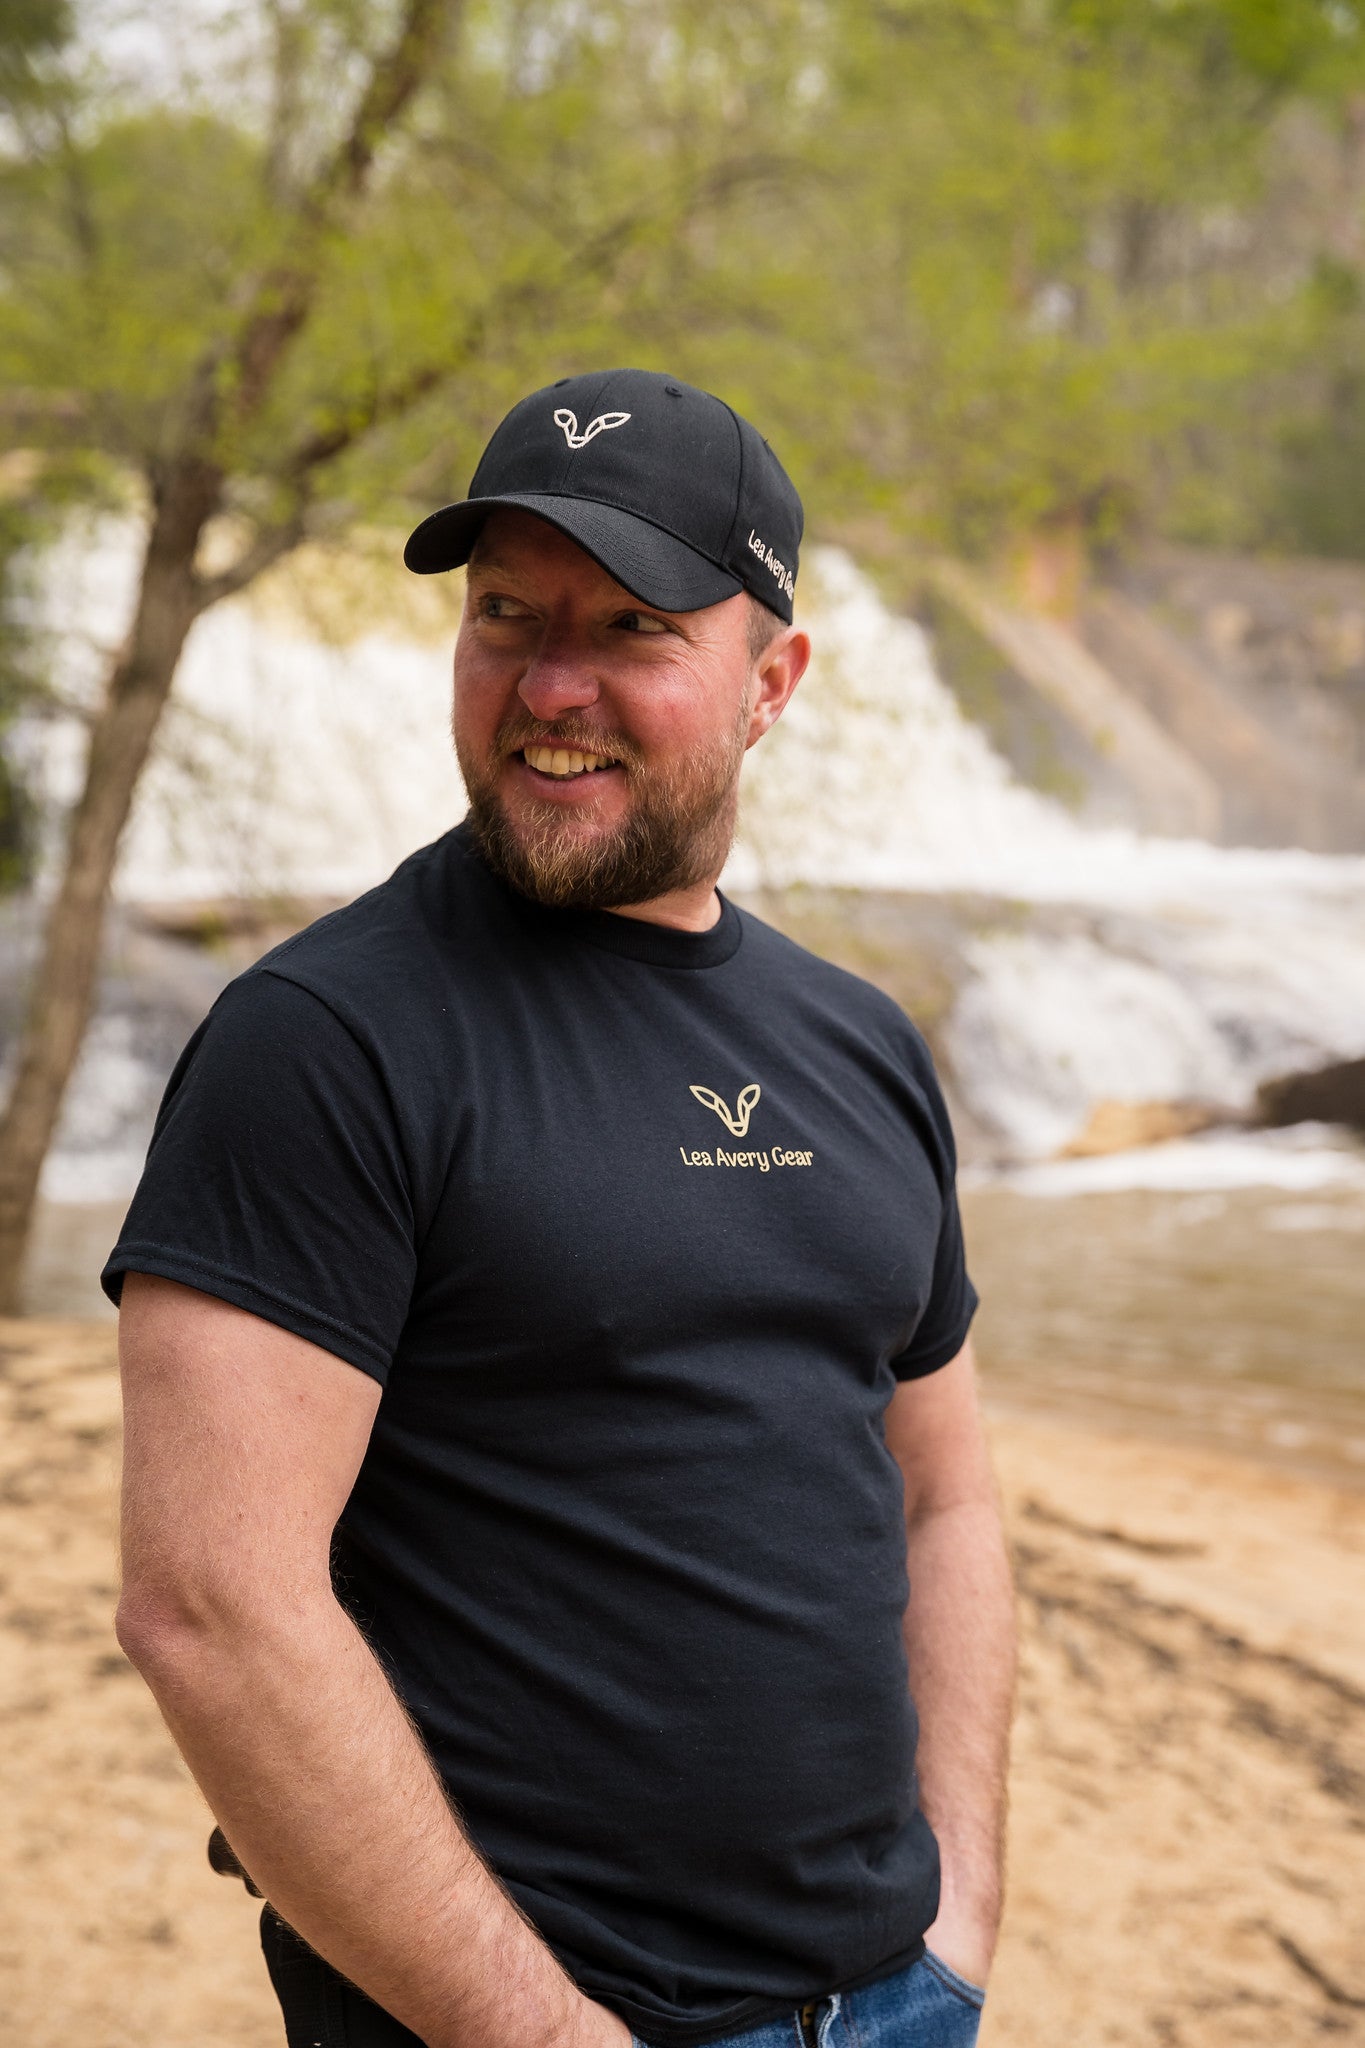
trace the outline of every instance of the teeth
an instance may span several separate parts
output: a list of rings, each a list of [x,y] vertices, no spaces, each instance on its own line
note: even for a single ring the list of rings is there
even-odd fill
[[[553,748],[543,745],[529,745],[523,749],[523,757],[528,764],[540,772],[562,778],[595,771],[612,765],[611,757],[582,752],[576,749]]]

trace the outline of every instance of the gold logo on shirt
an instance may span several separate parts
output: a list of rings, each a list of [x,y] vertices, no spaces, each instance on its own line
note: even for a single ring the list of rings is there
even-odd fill
[[[761,1096],[760,1084],[752,1083],[743,1088],[738,1097],[735,1111],[731,1111],[728,1105],[714,1090],[699,1084],[690,1084],[690,1093],[701,1103],[715,1112],[733,1136],[741,1138],[747,1135],[751,1113]]]

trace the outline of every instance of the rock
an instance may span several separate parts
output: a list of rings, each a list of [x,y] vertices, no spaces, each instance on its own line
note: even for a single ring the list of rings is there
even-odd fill
[[[1109,1099],[1096,1102],[1084,1127],[1056,1155],[1065,1158],[1100,1156],[1186,1136],[1224,1120],[1221,1114],[1206,1104],[1190,1101],[1122,1101]]]
[[[1346,1125],[1365,1132],[1365,1058],[1328,1064],[1312,1070],[1284,1075],[1263,1083],[1257,1093],[1256,1120],[1266,1126],[1281,1127],[1304,1121],[1319,1121]]]

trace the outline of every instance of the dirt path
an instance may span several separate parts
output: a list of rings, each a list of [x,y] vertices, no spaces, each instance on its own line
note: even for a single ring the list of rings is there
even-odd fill
[[[1365,2043],[1365,1496],[1277,1473],[1234,1458],[999,1409],[993,1427],[1017,1553],[1026,1647],[1016,1750],[1012,1895],[983,2047],[1292,2048],[1322,2039]],[[117,1397],[109,1326],[27,1322],[0,1327],[0,2039],[26,2048],[280,2048],[281,2032],[258,1957],[252,1904],[204,1864],[205,1809],[112,1636]]]

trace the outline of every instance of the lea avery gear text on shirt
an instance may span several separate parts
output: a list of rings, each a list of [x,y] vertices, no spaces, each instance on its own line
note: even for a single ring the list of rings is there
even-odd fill
[[[383,1384],[373,1435],[334,1537],[334,1586],[401,1694],[478,1848],[576,1981],[659,2047],[713,2040],[829,1989],[888,1974],[917,1955],[938,1906],[937,1845],[916,1800],[916,1726],[901,1630],[907,1595],[902,1479],[881,1427],[895,1382],[934,1371],[962,1349],[976,1300],[963,1263],[950,1126],[924,1042],[893,1002],[724,901],[717,925],[697,934],[606,913],[544,911],[496,881],[463,826],[407,860],[386,884],[293,937],[229,986],[186,1049],[169,1083],[143,1177],[103,1281],[115,1301],[127,1270],[160,1274],[234,1303],[320,1345]],[[660,1169],[714,1106],[765,1119],[759,1147],[723,1147],[731,1172]]]
[[[688,1151],[680,1145],[679,1151],[684,1163],[690,1166],[706,1166],[717,1165],[733,1167],[757,1166],[761,1172],[768,1172],[770,1167],[809,1166],[813,1163],[813,1155],[810,1151],[786,1150],[773,1146],[769,1150],[732,1153],[718,1147],[714,1161],[709,1151]]]

